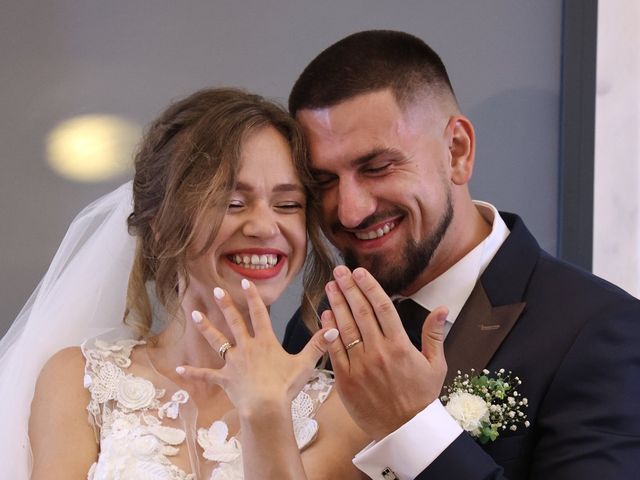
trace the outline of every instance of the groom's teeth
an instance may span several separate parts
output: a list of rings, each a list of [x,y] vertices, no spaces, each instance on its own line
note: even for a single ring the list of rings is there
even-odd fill
[[[227,257],[236,264],[248,269],[264,269],[272,267],[278,263],[278,256],[274,254],[267,254],[259,255],[255,254],[249,255],[236,254]]]
[[[395,226],[395,222],[386,223],[383,227],[367,232],[355,232],[355,237],[361,240],[370,240],[374,239],[379,238],[389,233]]]

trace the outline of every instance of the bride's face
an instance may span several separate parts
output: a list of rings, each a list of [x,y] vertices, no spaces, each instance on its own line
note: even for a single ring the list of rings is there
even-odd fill
[[[188,264],[190,280],[194,286],[206,287],[210,296],[214,287],[218,286],[228,291],[237,305],[244,305],[244,296],[239,282],[245,277],[255,283],[265,303],[269,305],[278,298],[302,267],[306,254],[305,194],[303,186],[296,174],[292,161],[289,145],[280,133],[272,127],[265,127],[249,134],[242,147],[239,172],[236,180],[237,186],[231,197],[227,210],[215,239],[206,253]],[[201,227],[196,245],[203,245],[209,233]]]

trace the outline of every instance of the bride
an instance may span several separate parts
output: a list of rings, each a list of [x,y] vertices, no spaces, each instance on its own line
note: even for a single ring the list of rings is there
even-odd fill
[[[328,372],[314,368],[338,331],[318,328],[315,312],[330,272],[329,256],[321,242],[311,181],[305,166],[305,146],[299,128],[281,108],[257,96],[231,89],[202,90],[169,107],[151,126],[136,157],[134,180],[90,206],[75,220],[43,282],[0,346],[0,388],[12,398],[2,412],[2,421],[10,426],[3,434],[3,478],[26,478],[29,444],[23,441],[28,419],[32,479],[243,479],[362,478],[350,458],[368,442],[332,390],[333,380]],[[279,297],[305,263],[307,237],[312,245],[304,277],[303,314],[314,336],[300,355],[287,355],[273,333],[267,307]],[[124,317],[125,332],[94,333],[120,324]],[[33,392],[30,413],[18,391]],[[33,382],[45,359],[57,351],[43,366],[34,389]]]

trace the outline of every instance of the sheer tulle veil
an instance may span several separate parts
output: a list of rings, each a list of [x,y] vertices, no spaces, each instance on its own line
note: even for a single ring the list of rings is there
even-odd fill
[[[83,340],[122,325],[128,280],[135,250],[135,238],[128,234],[126,220],[132,209],[132,184],[128,182],[85,208],[72,222],[47,272],[0,343],[0,390],[2,397],[0,405],[0,478],[28,479],[30,475],[31,457],[28,435],[28,420],[35,383],[41,369],[49,357],[62,348],[81,344]]]

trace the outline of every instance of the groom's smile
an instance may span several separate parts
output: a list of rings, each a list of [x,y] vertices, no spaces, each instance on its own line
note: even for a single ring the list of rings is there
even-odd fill
[[[452,220],[452,191],[449,117],[445,115],[435,106],[430,107],[427,114],[410,107],[401,108],[389,89],[360,95],[326,108],[300,110],[297,115],[310,141],[311,168],[320,191],[323,222],[325,233],[351,266],[362,266],[370,270],[388,291],[410,289],[420,275],[424,273],[443,251],[444,257],[454,239],[445,234]],[[399,271],[404,272],[402,283],[395,279]],[[406,273],[416,271],[412,277]]]

